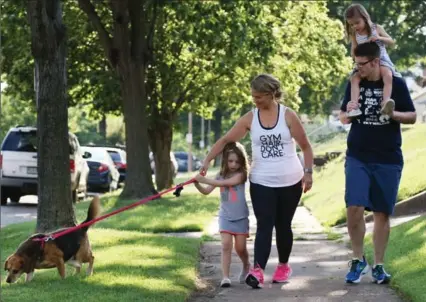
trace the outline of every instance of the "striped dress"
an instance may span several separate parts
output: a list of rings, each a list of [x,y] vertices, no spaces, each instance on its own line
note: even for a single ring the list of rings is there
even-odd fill
[[[392,72],[394,76],[399,77],[403,77],[400,73],[396,71],[395,67],[390,58],[386,50],[386,48],[385,44],[381,41],[377,40],[376,42],[380,48],[380,64],[389,68]],[[368,41],[370,37],[367,35],[361,35],[357,33],[356,34],[356,40],[358,45],[361,44],[368,42]],[[372,30],[372,35],[370,36],[374,36],[378,37],[377,27],[376,24],[372,24],[371,28]]]

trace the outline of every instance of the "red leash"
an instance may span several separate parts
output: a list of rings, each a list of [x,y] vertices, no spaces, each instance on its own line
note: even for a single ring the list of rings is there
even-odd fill
[[[43,247],[45,242],[52,240],[86,226],[89,226],[97,222],[137,206],[148,202],[174,190],[175,190],[174,194],[178,197],[180,196],[180,192],[182,191],[184,186],[188,185],[195,182],[194,178],[175,186],[162,192],[156,194],[145,198],[139,201],[129,205],[121,208],[92,220],[81,224],[74,227],[69,228],[63,231],[52,234],[50,236],[46,236],[42,238],[33,238],[33,241],[40,241]]]

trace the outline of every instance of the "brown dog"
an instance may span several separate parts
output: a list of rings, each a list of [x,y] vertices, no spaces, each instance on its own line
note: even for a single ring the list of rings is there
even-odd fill
[[[31,281],[34,275],[34,269],[44,269],[57,267],[59,273],[62,278],[65,278],[65,263],[66,263],[76,268],[76,273],[79,273],[83,263],[89,263],[87,270],[87,275],[91,275],[93,271],[94,255],[93,257],[87,234],[88,226],[86,226],[47,242],[43,246],[41,241],[33,241],[33,238],[43,238],[66,229],[62,229],[48,234],[37,234],[33,235],[25,241],[21,243],[16,252],[8,257],[4,267],[8,274],[6,280],[7,283],[15,283],[23,273],[26,273],[26,282]],[[91,202],[86,220],[83,223],[94,219],[100,215],[100,202],[97,195]]]

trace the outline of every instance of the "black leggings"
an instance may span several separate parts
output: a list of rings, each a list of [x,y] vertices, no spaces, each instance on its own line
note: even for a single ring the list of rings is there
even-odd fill
[[[252,183],[250,183],[250,193],[254,212],[257,222],[257,228],[255,241],[254,258],[254,265],[258,264],[263,269],[265,269],[271,250],[273,228],[275,225],[276,235],[276,242],[280,263],[287,263],[292,249],[293,241],[293,235],[291,227],[292,220],[302,194],[302,186],[301,181],[296,184],[291,186],[274,188]]]

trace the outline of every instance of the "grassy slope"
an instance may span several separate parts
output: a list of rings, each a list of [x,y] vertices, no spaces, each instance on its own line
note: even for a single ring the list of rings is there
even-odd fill
[[[326,165],[320,172],[315,175],[315,181],[313,189],[303,197],[303,202],[324,225],[331,226],[339,223],[345,221],[344,184],[345,186],[343,156]],[[403,136],[403,151],[405,163],[398,196],[399,201],[416,194],[426,189],[426,178],[424,174],[426,170],[426,125],[419,124],[412,127],[404,127]],[[345,136],[338,136],[329,142],[314,149],[315,154],[320,154],[331,151],[345,151]]]
[[[386,254],[386,269],[392,276],[392,280],[391,285],[411,301],[418,302],[426,301],[426,291],[424,291],[424,285],[426,281],[426,216],[424,216],[392,228],[389,245]],[[366,252],[371,264],[373,257],[373,253],[371,241],[371,236],[369,236]]]

